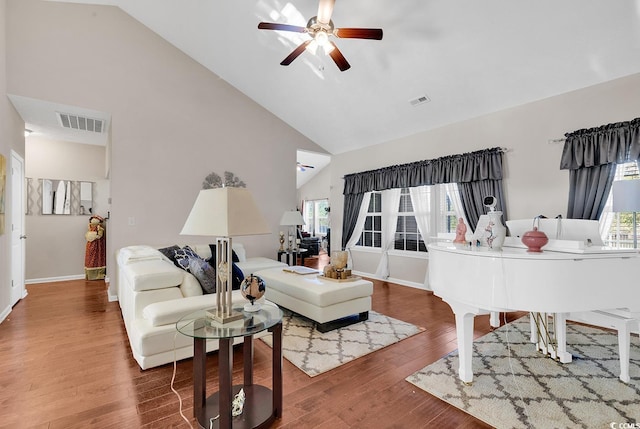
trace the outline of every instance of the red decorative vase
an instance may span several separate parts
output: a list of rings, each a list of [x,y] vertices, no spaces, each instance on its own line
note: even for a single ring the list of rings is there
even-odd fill
[[[527,247],[529,252],[542,252],[542,247],[548,243],[548,239],[547,235],[543,232],[538,230],[538,228],[534,226],[532,231],[528,231],[523,235],[521,240]]]

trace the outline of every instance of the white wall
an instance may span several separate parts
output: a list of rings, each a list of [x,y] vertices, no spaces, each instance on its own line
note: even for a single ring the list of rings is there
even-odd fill
[[[212,172],[231,171],[241,178],[252,192],[272,230],[272,235],[242,238],[249,255],[272,257],[278,243],[279,219],[284,209],[296,206],[295,166],[297,149],[322,152],[322,149],[120,10],[115,7],[46,2],[35,0],[9,0],[7,9],[8,57],[8,88],[13,94],[108,112],[112,119],[110,170],[112,203],[109,230],[107,270],[113,274],[115,250],[133,244],[163,245],[189,241],[208,242],[211,238],[180,237],[179,233],[205,177]]]
[[[26,229],[28,233],[28,243],[26,247],[26,278],[27,283],[84,277],[84,261],[86,242],[84,235],[88,227],[89,215],[41,215],[37,192],[31,192],[28,197],[33,208],[29,210],[26,219]],[[93,213],[106,217],[109,210],[108,200],[110,184],[105,178],[105,169],[106,147],[100,146],[52,140],[32,135],[26,139],[25,175],[34,181],[33,191],[37,191],[39,179],[50,179],[93,182]],[[109,226],[108,220],[105,226],[108,232]]]
[[[24,158],[24,123],[20,118],[7,97],[7,75],[6,71],[7,61],[6,35],[5,31],[0,31],[0,152],[6,159],[6,168],[10,168],[11,149]],[[5,192],[4,234],[0,235],[0,322],[5,319],[11,310],[11,259],[10,244],[11,218],[12,178],[8,170]],[[8,20],[6,1],[0,0],[0,28],[5,29]]]
[[[331,185],[331,165],[329,164],[317,173],[313,178],[303,185],[297,190],[297,201],[327,199],[330,197]]]
[[[365,149],[332,156],[331,169],[331,197],[332,249],[339,248],[342,240],[341,231],[342,220],[344,175],[387,166],[500,146],[510,149],[504,156],[505,174],[504,186],[507,209],[510,219],[531,218],[538,214],[555,215],[559,214],[566,215],[569,184],[568,172],[559,170],[563,144],[549,144],[547,140],[563,138],[565,133],[577,130],[640,117],[640,73],[602,84],[505,110]],[[391,278],[414,282],[421,277],[426,270],[426,260],[413,259],[411,263],[391,263]],[[371,266],[376,266],[379,256],[367,254],[354,256],[354,269],[359,270],[357,262],[361,258],[363,270],[370,273]]]

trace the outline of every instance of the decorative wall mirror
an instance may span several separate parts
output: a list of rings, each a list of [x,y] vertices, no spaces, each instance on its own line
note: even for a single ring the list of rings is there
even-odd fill
[[[93,182],[81,182],[66,180],[40,179],[40,190],[41,196],[40,200],[41,206],[41,213],[44,215],[52,214],[57,215],[84,215],[93,213]]]
[[[41,179],[42,191],[42,214],[71,214],[71,181],[63,180]]]
[[[80,182],[80,198],[79,215],[93,214],[93,182]]]

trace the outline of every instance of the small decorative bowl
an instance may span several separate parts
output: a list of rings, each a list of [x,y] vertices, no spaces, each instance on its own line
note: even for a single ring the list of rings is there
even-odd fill
[[[526,245],[528,249],[528,252],[542,252],[542,247],[546,245],[549,241],[547,235],[543,232],[538,230],[538,228],[534,226],[532,231],[529,231],[524,234],[521,239],[522,243]]]

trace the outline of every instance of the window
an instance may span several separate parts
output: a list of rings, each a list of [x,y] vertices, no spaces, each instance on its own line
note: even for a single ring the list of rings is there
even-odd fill
[[[380,248],[382,240],[382,194],[379,192],[372,192],[369,204],[368,212],[361,237],[357,244],[358,246]]]
[[[633,213],[620,213],[612,212],[612,193],[610,193],[606,206],[605,211],[601,217],[601,229],[604,226],[605,235],[603,240],[605,245],[620,248],[633,248]],[[637,162],[636,161],[617,165],[614,181],[621,180],[640,179],[640,175]]]
[[[403,188],[401,191],[394,245],[394,249],[398,250],[413,251],[427,251],[426,246],[418,230],[417,222],[415,216],[410,194],[408,188]]]
[[[458,216],[453,205],[452,200],[448,192],[446,192],[444,187],[439,187],[440,201],[439,220],[436,229],[438,232],[455,233],[458,222]],[[457,192],[457,185],[456,190]]]
[[[304,215],[305,225],[303,225],[303,231],[307,232],[314,236],[317,234],[323,236],[327,234],[327,230],[329,226],[329,204],[328,199],[321,199],[319,200],[313,200],[305,201],[304,208]]]
[[[454,183],[448,187],[444,185],[436,185],[425,187],[423,195],[427,201],[425,205],[429,209],[421,208],[420,216],[428,216],[429,235],[435,235],[439,232],[455,233],[459,215],[457,214],[451,197],[448,192],[457,192],[457,187]],[[402,188],[400,196],[393,250],[416,252],[427,252],[425,241],[419,232],[415,209],[412,202],[409,188]],[[382,242],[382,202],[383,194],[379,192],[373,192],[369,203],[368,212],[360,239],[356,245],[364,247],[381,248]]]

